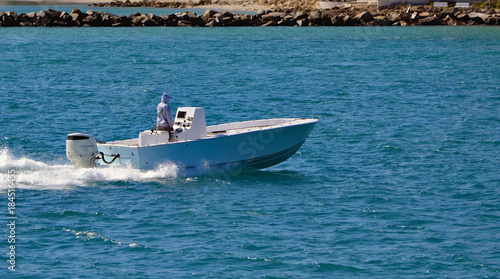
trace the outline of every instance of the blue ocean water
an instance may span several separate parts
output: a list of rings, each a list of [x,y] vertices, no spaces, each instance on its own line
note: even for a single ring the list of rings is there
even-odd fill
[[[276,278],[496,278],[500,277],[500,63],[500,28],[491,27],[343,28],[0,28],[0,128],[0,167],[2,224],[0,278],[97,278],[101,277],[152,278],[202,277],[229,278],[267,277]],[[205,106],[208,124],[274,117],[309,117],[321,120],[303,146],[290,160],[268,169],[235,173],[201,169],[186,176],[174,165],[165,165],[153,171],[113,168],[74,170],[65,157],[65,135],[76,131],[89,133],[104,141],[136,137],[138,132],[152,126],[139,92],[153,113],[163,91],[172,94],[172,109],[182,106]],[[16,200],[16,272],[9,271],[8,184],[9,172],[15,172]]]

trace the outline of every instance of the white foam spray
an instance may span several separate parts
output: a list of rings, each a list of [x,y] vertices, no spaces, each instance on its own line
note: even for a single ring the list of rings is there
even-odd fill
[[[111,182],[115,181],[136,182],[143,182],[155,180],[168,179],[176,178],[179,172],[178,167],[174,164],[167,164],[161,165],[155,169],[146,171],[136,169],[129,167],[107,167],[87,169],[76,169],[68,162],[67,164],[55,163],[47,163],[24,157],[17,158],[11,154],[7,147],[0,149],[0,191],[5,191],[8,186],[7,180],[8,172],[14,170],[16,174],[16,187],[30,189],[69,189],[77,187],[88,187],[100,182]]]

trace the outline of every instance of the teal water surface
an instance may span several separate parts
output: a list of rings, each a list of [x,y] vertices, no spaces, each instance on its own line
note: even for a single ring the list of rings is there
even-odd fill
[[[0,128],[0,156],[2,225],[0,278],[97,278],[102,277],[151,278],[204,277],[227,278],[351,278],[467,278],[500,277],[500,191],[500,64],[500,31],[499,27],[339,28],[0,28]],[[172,94],[172,109],[182,106],[203,106],[209,124],[277,117],[307,117],[321,120],[303,146],[290,160],[269,169],[235,173],[201,168],[188,175],[168,163],[150,172],[119,168],[75,170],[65,158],[65,136],[74,131],[89,133],[104,141],[136,137],[138,132],[153,126],[139,93],[143,95],[149,110],[153,113],[163,91]],[[8,270],[8,180],[10,171],[16,172],[16,272]]]

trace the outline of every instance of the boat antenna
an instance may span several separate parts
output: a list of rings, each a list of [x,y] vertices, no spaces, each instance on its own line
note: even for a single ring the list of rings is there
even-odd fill
[[[157,130],[156,125],[155,125],[151,115],[144,98],[141,92],[141,90],[144,91],[148,91],[144,89],[139,89],[139,93],[143,101],[144,106],[145,106],[151,121],[153,125],[154,129],[156,133],[157,134],[158,134]]]

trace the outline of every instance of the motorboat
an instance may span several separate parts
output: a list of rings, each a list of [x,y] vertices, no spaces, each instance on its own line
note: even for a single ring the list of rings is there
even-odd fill
[[[203,107],[181,107],[177,109],[172,131],[162,131],[155,129],[142,131],[137,138],[105,142],[98,141],[91,135],[83,133],[72,133],[67,135],[66,146],[66,156],[76,168],[91,168],[102,165],[119,166],[130,166],[143,170],[153,169],[162,164],[173,163],[182,168],[192,168],[209,165],[218,166],[228,164],[235,164],[244,168],[257,169],[267,168],[280,163],[291,157],[303,144],[318,120],[302,118],[282,118],[255,120],[206,126],[205,113]]]

